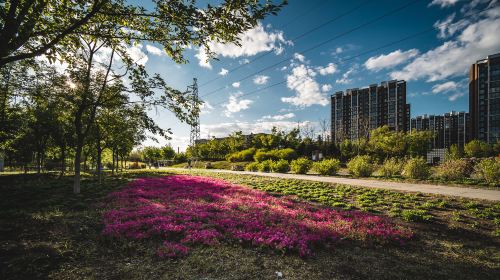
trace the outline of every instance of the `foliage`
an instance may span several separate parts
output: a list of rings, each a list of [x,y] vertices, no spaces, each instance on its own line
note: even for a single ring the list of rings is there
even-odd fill
[[[235,162],[252,161],[254,156],[256,152],[256,148],[249,148],[247,149],[227,155],[226,159],[230,162]]]
[[[316,162],[314,162],[312,166],[312,170],[322,175],[335,175],[338,171],[340,167],[340,161],[337,159],[324,159],[324,160]]]
[[[259,163],[258,167],[258,171],[263,172],[271,172],[273,163],[273,161],[269,159],[270,160],[265,160]]]
[[[278,160],[282,159],[287,160],[291,160],[295,158],[296,154],[294,150],[290,148],[286,148],[284,149],[276,149],[267,151],[265,150],[259,150],[255,153],[254,157],[255,161],[260,162],[264,161],[265,160]]]
[[[448,150],[446,152],[445,156],[446,160],[456,160],[462,158],[464,154],[463,150],[456,144],[452,144]]]
[[[347,167],[349,171],[349,173],[357,177],[370,177],[374,170],[374,166],[372,163],[371,159],[368,155],[364,155],[362,156],[357,156],[352,159],[348,162]]]
[[[454,181],[463,179],[467,177],[471,174],[472,170],[471,165],[468,160],[464,159],[447,159],[437,167],[434,176],[444,180]]]
[[[370,152],[375,156],[380,159],[391,157],[400,157],[405,154],[407,147],[406,138],[404,133],[391,130],[388,126],[383,126],[370,131],[370,138],[368,143]]]
[[[433,132],[429,131],[414,131],[406,134],[407,150],[407,154],[413,157],[422,156],[426,156],[430,146],[432,140],[434,136]]]
[[[498,158],[488,158],[480,161],[474,168],[476,176],[480,177],[482,179],[491,184],[496,184],[496,185],[500,184],[500,159]]]
[[[426,179],[429,177],[430,173],[430,169],[426,161],[423,157],[417,157],[415,158],[411,158],[407,160],[403,168],[402,175],[405,177],[413,179]]]
[[[401,215],[402,219],[409,222],[421,222],[428,221],[432,219],[432,216],[428,214],[429,213],[425,210],[420,210],[418,209],[414,210],[412,209],[402,210]]]
[[[186,153],[176,153],[173,159],[175,163],[182,163],[187,161],[187,157]]]
[[[259,163],[257,162],[252,162],[248,164],[245,167],[245,171],[249,171],[254,172],[258,171],[259,167]]]
[[[288,173],[286,172],[290,171],[290,165],[288,161],[284,159],[281,159],[277,161],[273,161],[271,164],[271,170],[272,172],[283,173]]]
[[[488,144],[482,141],[478,140],[473,140],[464,145],[464,150],[465,154],[469,157],[485,157],[489,156],[490,152],[490,148]]]
[[[278,250],[298,252],[301,257],[311,255],[313,247],[333,244],[341,239],[376,241],[405,240],[412,237],[412,231],[396,225],[381,216],[353,211],[341,211],[315,206],[310,203],[297,201],[287,198],[274,197],[264,192],[230,184],[222,180],[212,178],[176,175],[159,178],[147,178],[132,182],[122,190],[111,194],[109,201],[113,208],[104,213],[104,228],[102,234],[106,236],[142,240],[148,238],[154,240],[160,239],[164,241],[158,252],[159,256],[173,257],[184,256],[188,251],[188,246],[199,245],[212,246],[227,240],[238,240],[254,246],[265,246]],[[154,205],[148,200],[144,202],[144,196],[155,199]],[[193,224],[192,220],[204,222]]]
[[[295,160],[292,160],[290,164],[291,170],[293,173],[300,174],[307,174],[307,173],[310,169],[312,166],[312,161],[306,158],[299,158]]]
[[[389,158],[384,161],[384,162],[380,167],[377,172],[382,176],[388,178],[401,175],[401,174],[403,167],[403,162],[399,160],[396,158]]]

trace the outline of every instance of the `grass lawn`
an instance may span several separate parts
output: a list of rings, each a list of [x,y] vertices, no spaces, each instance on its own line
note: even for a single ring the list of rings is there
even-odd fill
[[[91,177],[85,177],[82,183],[82,194],[73,196],[71,177],[59,179],[51,175],[0,175],[0,279],[81,279],[277,279],[276,272],[281,272],[284,279],[497,279],[500,274],[499,230],[500,222],[500,204],[478,201],[419,194],[408,194],[389,191],[302,181],[259,177],[247,175],[218,174],[197,172],[201,175],[223,178],[228,181],[271,193],[276,196],[295,195],[300,199],[341,209],[356,209],[390,217],[397,223],[414,231],[414,237],[403,246],[392,244],[369,244],[365,242],[345,241],[332,248],[318,249],[312,257],[302,258],[294,253],[282,253],[261,247],[254,247],[236,242],[225,242],[212,246],[195,245],[186,257],[174,259],[159,258],[155,253],[159,241],[152,239],[140,241],[111,239],[102,236],[103,224],[102,213],[108,209],[105,197],[110,193],[118,190],[135,177],[166,175],[164,170],[139,170],[112,177],[107,177],[101,187]]]

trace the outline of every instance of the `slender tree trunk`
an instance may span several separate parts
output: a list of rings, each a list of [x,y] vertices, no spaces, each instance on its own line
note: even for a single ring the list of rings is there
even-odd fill
[[[41,151],[37,152],[37,174],[39,175],[41,172],[41,163],[42,165],[41,158],[41,152],[39,152]]]
[[[80,182],[81,162],[83,143],[83,138],[80,134],[77,138],[77,143],[75,151],[74,172],[74,183],[73,190],[75,194],[79,194],[80,192]]]
[[[115,172],[115,151],[116,150],[112,149],[112,176],[114,176]]]
[[[102,150],[100,138],[98,133],[97,148],[97,162],[96,166],[98,178],[99,185],[100,184],[102,183],[102,162],[101,164],[102,156]]]
[[[61,147],[61,167],[60,174],[59,178],[62,178],[64,175],[66,167],[65,163],[66,159],[66,147],[67,146],[63,145]]]

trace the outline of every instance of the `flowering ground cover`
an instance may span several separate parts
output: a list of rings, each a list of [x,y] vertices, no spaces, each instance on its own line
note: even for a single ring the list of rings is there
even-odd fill
[[[183,175],[143,178],[133,181],[121,190],[110,195],[108,200],[112,208],[104,213],[104,226],[103,235],[136,239],[159,238],[163,243],[157,250],[159,256],[173,257],[187,255],[190,246],[196,244],[215,245],[225,240],[231,240],[255,246],[262,246],[284,251],[296,251],[302,256],[311,255],[313,248],[322,246],[329,247],[341,241],[352,240],[367,242],[386,242],[395,241],[400,243],[412,237],[411,230],[391,222],[388,218],[359,211],[337,210],[294,199],[290,197],[275,197],[264,192],[229,183],[224,180],[206,177]]]

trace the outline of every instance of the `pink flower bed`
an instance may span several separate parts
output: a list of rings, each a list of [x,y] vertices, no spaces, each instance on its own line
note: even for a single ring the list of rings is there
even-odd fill
[[[141,239],[153,237],[165,240],[158,250],[158,256],[173,257],[187,255],[190,245],[198,244],[215,245],[224,240],[233,240],[256,246],[264,246],[280,250],[296,251],[302,256],[310,255],[312,248],[319,246],[330,246],[343,239],[384,242],[389,241],[402,242],[412,236],[411,230],[396,225],[383,217],[356,211],[341,211],[296,200],[290,197],[275,197],[264,192],[232,184],[222,180],[211,178],[180,175],[166,177],[137,179],[120,191],[110,194],[109,201],[112,209],[104,213],[104,235],[108,236]]]

